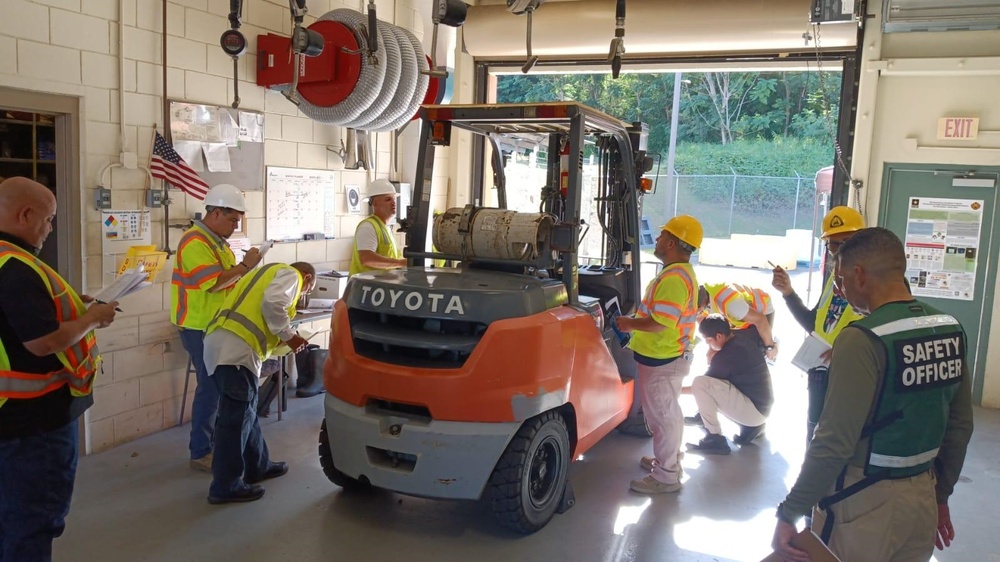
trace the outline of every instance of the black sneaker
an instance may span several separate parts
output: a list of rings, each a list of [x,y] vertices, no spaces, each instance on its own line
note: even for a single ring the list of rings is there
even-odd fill
[[[697,443],[687,443],[687,450],[697,452],[704,454],[725,455],[729,455],[731,451],[730,447],[725,437],[720,434],[708,434]]]
[[[699,412],[693,416],[688,417],[684,417],[684,424],[687,426],[695,426],[704,428],[704,423]]]
[[[751,444],[752,441],[764,435],[765,423],[754,427],[737,424],[740,426],[741,430],[739,434],[733,436],[733,442],[736,444],[741,446]]]

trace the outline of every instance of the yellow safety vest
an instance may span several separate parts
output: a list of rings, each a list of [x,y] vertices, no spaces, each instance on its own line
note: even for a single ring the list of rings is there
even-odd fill
[[[382,256],[398,259],[402,257],[402,253],[398,250],[391,232],[386,224],[376,215],[372,215],[361,221],[371,223],[375,229],[378,239],[378,244],[376,249],[376,253]],[[361,261],[357,244],[357,239],[355,238],[353,251],[349,273],[352,276],[358,273],[377,269],[364,266]]]
[[[9,399],[30,399],[44,395],[68,384],[72,395],[79,397],[90,394],[95,376],[101,361],[93,330],[70,347],[55,354],[64,368],[46,374],[12,371],[4,344],[0,340],[0,407]],[[53,270],[46,264],[14,244],[0,240],[0,269],[12,258],[26,264],[40,276],[53,299],[57,316],[60,322],[72,321],[85,313],[86,308],[77,293]]]
[[[725,313],[730,301],[741,297],[752,309],[764,314],[771,303],[771,299],[768,293],[760,289],[743,286],[730,285],[725,283],[718,284],[705,284],[704,286],[709,296],[710,307],[716,312],[725,315],[734,329],[743,329],[749,326],[749,322],[730,317]]]
[[[633,331],[629,347],[638,354],[655,359],[667,359],[681,356],[691,345],[691,340],[695,329],[697,314],[697,283],[693,267],[688,263],[674,263],[665,267],[648,287],[644,297],[636,312],[636,318],[654,316],[668,320],[665,329],[659,332]]]
[[[831,345],[844,327],[857,320],[865,317],[857,312],[844,300],[844,310],[839,312],[839,317],[828,331],[826,327],[828,316],[834,295],[834,284],[832,274],[826,282],[817,307],[814,328],[815,334]],[[838,314],[835,310],[832,314]]]
[[[178,246],[171,282],[171,322],[179,327],[195,330],[204,330],[221,306],[231,287],[219,292],[209,292],[222,272],[237,265],[235,256],[227,244],[218,242],[217,237],[198,223],[185,232]],[[202,256],[195,253],[196,249],[202,249]],[[203,252],[206,247],[209,253]]]
[[[298,278],[295,296],[287,310],[291,319],[296,315],[296,304],[300,297],[302,286],[302,278],[300,273],[290,266],[283,264],[270,264],[241,279],[226,297],[222,307],[210,322],[206,330],[206,335],[218,329],[224,329],[235,334],[248,344],[261,360],[266,360],[281,342],[280,338],[271,332],[266,323],[261,312],[264,299],[264,291],[280,270],[289,269],[295,272]]]

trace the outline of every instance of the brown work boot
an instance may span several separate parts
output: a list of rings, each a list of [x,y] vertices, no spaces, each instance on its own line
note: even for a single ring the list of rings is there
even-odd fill
[[[198,459],[194,459],[190,460],[190,467],[194,470],[211,473],[212,469],[213,453],[210,453]]]

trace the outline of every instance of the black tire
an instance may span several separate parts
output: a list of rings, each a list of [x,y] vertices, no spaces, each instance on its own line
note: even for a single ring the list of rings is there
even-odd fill
[[[625,420],[617,426],[618,431],[629,435],[646,438],[652,437],[652,433],[646,421],[641,408],[639,408]]]
[[[370,488],[370,484],[366,482],[348,476],[336,468],[333,461],[330,445],[330,441],[325,419],[324,419],[321,425],[319,436],[318,452],[322,469],[324,473],[331,482],[339,486],[345,490],[362,490]]]
[[[555,412],[546,412],[525,422],[509,444],[495,467],[489,482],[489,494],[492,510],[501,525],[523,534],[528,534],[538,531],[550,521],[562,501],[566,486],[571,452],[568,432],[564,419]]]

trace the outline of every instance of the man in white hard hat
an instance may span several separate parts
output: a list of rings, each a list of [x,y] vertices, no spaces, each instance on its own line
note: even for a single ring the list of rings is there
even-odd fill
[[[189,445],[191,468],[205,472],[211,471],[215,424],[219,407],[219,391],[210,379],[204,363],[204,338],[206,328],[219,309],[229,289],[262,260],[258,248],[249,249],[239,264],[227,242],[246,212],[246,203],[239,189],[229,184],[220,184],[211,188],[206,195],[204,219],[195,221],[182,237],[177,249],[171,287],[171,322],[179,328],[182,345],[190,356],[196,372],[197,384],[192,405],[191,432]]]
[[[351,276],[364,271],[393,269],[405,267],[406,262],[396,244],[392,233],[386,222],[396,214],[398,193],[389,181],[381,179],[373,182],[369,188],[368,197],[372,211],[371,215],[362,221],[356,229],[354,248],[349,272]]]

